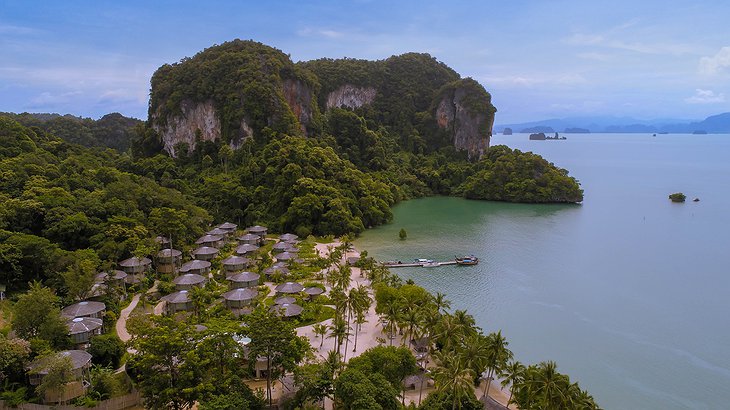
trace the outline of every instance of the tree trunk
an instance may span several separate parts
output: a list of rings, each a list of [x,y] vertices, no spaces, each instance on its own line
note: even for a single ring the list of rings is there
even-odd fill
[[[490,368],[487,378],[487,383],[485,395],[487,399],[489,397],[488,394],[490,389],[491,383],[491,379],[493,374],[493,370],[494,369]]]
[[[270,366],[271,368],[270,360],[270,356],[267,356],[267,394],[269,402],[269,407],[273,406],[272,405],[271,382],[271,375]]]

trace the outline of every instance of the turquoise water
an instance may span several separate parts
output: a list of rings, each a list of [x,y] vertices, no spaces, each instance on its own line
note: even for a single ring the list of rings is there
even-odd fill
[[[586,193],[583,205],[538,205],[510,204],[437,197],[408,201],[394,207],[394,223],[366,231],[355,244],[380,260],[424,258],[443,260],[471,252],[483,259],[476,267],[401,268],[395,271],[432,291],[445,292],[455,308],[467,308],[485,331],[503,330],[516,357],[524,363],[552,360],[608,409],[730,409],[730,135],[668,135],[608,134],[568,135],[567,141],[529,141],[526,134],[494,137],[491,142],[541,154],[579,179]],[[683,204],[672,204],[666,196],[680,190],[691,200]],[[405,227],[409,239],[400,242],[397,232]]]

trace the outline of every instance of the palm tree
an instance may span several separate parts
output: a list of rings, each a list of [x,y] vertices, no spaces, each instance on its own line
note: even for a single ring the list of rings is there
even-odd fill
[[[476,328],[475,320],[473,316],[468,314],[465,310],[456,310],[453,315],[455,323],[461,328],[460,334],[464,336],[471,334],[476,333],[478,329]]]
[[[491,379],[494,374],[499,372],[513,356],[512,352],[507,347],[509,343],[506,340],[501,334],[501,330],[496,333],[491,333],[485,338],[488,355],[486,364],[488,371],[484,395],[488,397],[489,390],[491,383]]]
[[[385,307],[384,312],[382,315],[383,319],[387,321],[387,331],[389,335],[390,345],[392,346],[395,335],[397,328],[397,324],[400,319],[401,312],[400,310],[400,306],[397,300],[393,299],[387,301]]]
[[[439,312],[443,310],[444,312],[451,307],[451,303],[450,301],[445,299],[445,294],[443,294],[439,292],[437,292],[435,296],[433,298],[433,302]]]
[[[314,324],[312,329],[315,335],[321,337],[320,348],[321,349],[323,345],[324,339],[328,331],[328,327],[325,325],[321,323],[316,323],[318,324]]]
[[[339,356],[341,353],[341,346],[345,339],[351,335],[349,326],[345,320],[340,317],[335,317],[332,323],[329,328],[330,330],[330,336],[335,338],[336,347],[336,351]]]
[[[433,375],[436,382],[436,390],[449,394],[453,397],[452,410],[461,408],[462,399],[473,393],[473,381],[475,377],[473,370],[465,366],[463,362],[452,352],[439,352],[434,355],[435,362],[435,366],[433,370]]]
[[[372,304],[372,301],[367,290],[364,286],[360,285],[356,288],[352,289],[350,293],[352,301],[352,306],[354,313],[356,326],[355,327],[355,339],[354,341],[355,345],[353,351],[354,353],[356,351],[357,343],[357,337],[362,324],[366,322],[366,317],[365,313],[369,310]]]
[[[512,361],[505,366],[500,373],[500,375],[503,379],[501,383],[503,388],[510,384],[510,395],[507,404],[507,408],[512,401],[512,399],[516,387],[523,382],[525,377],[525,366],[518,361]]]
[[[461,333],[462,329],[456,322],[454,318],[451,314],[446,314],[441,316],[435,331],[435,339],[437,344],[441,346],[442,349],[447,350],[451,349],[456,340],[460,339],[462,335]]]
[[[473,334],[464,339],[462,347],[458,351],[459,356],[463,359],[465,366],[473,370],[475,375],[479,375],[486,366],[489,354],[486,341],[486,336],[479,334]]]
[[[559,408],[566,403],[567,390],[570,384],[568,377],[558,372],[556,363],[552,361],[547,362],[541,362],[537,367],[531,367],[532,373],[529,382],[529,389],[531,396],[539,401],[540,405],[546,408]]]

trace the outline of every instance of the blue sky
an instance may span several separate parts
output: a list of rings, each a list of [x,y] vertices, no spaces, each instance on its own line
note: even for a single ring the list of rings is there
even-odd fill
[[[348,57],[380,59],[410,51],[430,53],[462,74],[477,79],[491,94],[498,109],[497,124],[550,118],[599,115],[630,116],[642,119],[669,118],[698,119],[730,109],[730,2],[724,1],[430,1],[242,1],[220,2],[198,1],[0,1],[0,111],[57,112],[97,118],[111,111],[146,119],[150,76],[159,65],[177,61],[209,46],[236,38],[253,39],[280,49],[297,61],[325,57]]]

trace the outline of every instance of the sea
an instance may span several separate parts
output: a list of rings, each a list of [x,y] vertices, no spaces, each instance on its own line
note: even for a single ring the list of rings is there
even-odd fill
[[[492,145],[502,144],[516,149],[537,153],[579,179],[586,199],[579,205],[512,204],[447,197],[432,197],[402,202],[393,208],[393,223],[367,230],[354,244],[379,260],[411,261],[416,258],[451,260],[458,255],[474,254],[480,258],[479,265],[393,269],[397,274],[435,292],[445,293],[455,309],[466,309],[485,332],[502,330],[516,359],[526,364],[550,360],[592,394],[600,406],[607,409],[730,409],[730,135],[632,134],[566,134],[567,140],[529,141],[527,133],[492,137]],[[687,197],[686,203],[672,203],[667,195],[682,191]],[[399,229],[406,229],[407,240],[399,240]]]

